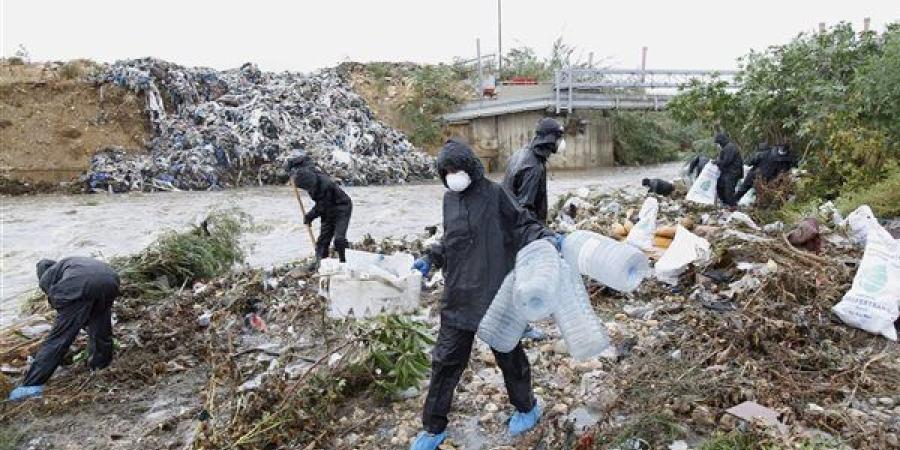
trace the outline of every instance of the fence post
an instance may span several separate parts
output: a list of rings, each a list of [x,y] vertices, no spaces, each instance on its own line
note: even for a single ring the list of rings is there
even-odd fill
[[[568,69],[569,82],[568,103],[567,112],[570,113],[572,112],[573,94],[573,87],[574,79],[573,70],[571,66],[569,66]]]

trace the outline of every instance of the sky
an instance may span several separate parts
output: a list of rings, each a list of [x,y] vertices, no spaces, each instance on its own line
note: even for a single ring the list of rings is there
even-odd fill
[[[451,62],[454,57],[475,58],[477,37],[485,54],[497,52],[497,0],[381,0],[276,1],[268,0],[162,0],[144,1],[58,0],[0,0],[0,53],[11,57],[21,43],[27,48],[33,61],[85,58],[108,62],[120,59],[153,56],[185,65],[200,65],[223,69],[236,67],[250,60],[265,70],[309,71],[347,61],[409,61],[423,63]],[[751,50],[784,43],[801,31],[813,31],[821,21],[830,24],[845,20],[861,28],[864,17],[871,17],[873,29],[882,30],[886,23],[900,20],[900,0],[839,0],[671,1],[610,2],[599,0],[502,0],[502,37],[504,49],[526,45],[535,48],[539,55],[548,55],[553,40],[560,36],[586,59],[589,52],[610,67],[633,68],[640,66],[641,47],[648,46],[647,68],[659,69],[736,69],[736,58]]]

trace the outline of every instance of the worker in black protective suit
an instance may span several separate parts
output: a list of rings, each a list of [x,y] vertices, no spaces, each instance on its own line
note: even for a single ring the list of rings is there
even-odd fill
[[[514,268],[517,251],[534,240],[548,238],[559,247],[558,238],[535,219],[534,215],[522,208],[507,190],[484,176],[482,164],[467,145],[457,140],[450,140],[444,145],[436,160],[437,172],[448,190],[443,199],[443,239],[413,265],[426,276],[433,264],[444,271],[445,286],[440,315],[441,319],[437,340],[432,352],[432,375],[422,417],[424,428],[410,447],[414,450],[434,450],[444,440],[454,391],[468,362],[477,328],[505,277]],[[518,344],[510,353],[492,352],[503,374],[508,395],[516,410],[508,424],[513,435],[521,434],[535,426],[542,412],[532,392],[530,366],[522,346]]]
[[[350,198],[331,178],[315,169],[313,165],[304,165],[294,169],[292,176],[293,183],[298,187],[306,191],[315,203],[314,207],[306,213],[303,224],[310,225],[316,218],[321,218],[320,233],[316,243],[315,255],[316,259],[312,267],[317,267],[320,260],[329,256],[330,247],[333,239],[335,249],[341,262],[346,262],[345,251],[348,247],[346,235],[352,212],[352,202]]]
[[[716,144],[720,146],[720,151],[717,158],[714,162],[719,167],[720,173],[716,186],[717,195],[724,205],[734,208],[738,204],[735,195],[735,188],[743,176],[743,161],[736,145],[722,132],[716,134],[715,139]]]
[[[691,183],[698,177],[702,170],[706,165],[710,161],[708,157],[704,155],[697,154],[690,160],[686,171],[686,175]]]
[[[560,123],[551,118],[542,118],[536,125],[535,136],[527,146],[517,151],[509,158],[502,186],[512,193],[520,205],[533,214],[542,223],[546,223],[548,218],[547,172],[546,167],[548,158],[553,154],[565,149],[564,129]],[[524,331],[523,336],[537,341],[545,339],[546,335],[540,330],[529,323]]]
[[[565,149],[564,129],[557,121],[551,118],[543,118],[537,124],[534,138],[527,146],[515,152],[509,159],[502,185],[512,193],[522,207],[534,214],[541,223],[546,223],[548,212],[547,177],[546,163],[549,156]]]
[[[755,184],[757,180],[765,183],[769,183],[783,173],[789,172],[791,168],[796,165],[796,160],[787,145],[769,147],[766,143],[761,143],[758,149],[747,162],[751,167],[735,195],[735,201],[739,201]]]
[[[113,339],[111,318],[113,301],[119,294],[119,278],[115,270],[103,262],[88,257],[69,257],[59,261],[41,260],[36,265],[40,287],[47,296],[49,304],[58,312],[55,321],[43,345],[36,355],[21,385],[10,393],[10,400],[18,400],[41,395],[43,388],[63,359],[82,328],[86,328],[89,336],[89,366],[93,371],[105,368],[111,363],[113,356]]]
[[[642,185],[648,188],[648,191],[659,195],[666,196],[670,195],[674,189],[674,185],[664,180],[658,178],[650,179],[644,178],[642,181]]]

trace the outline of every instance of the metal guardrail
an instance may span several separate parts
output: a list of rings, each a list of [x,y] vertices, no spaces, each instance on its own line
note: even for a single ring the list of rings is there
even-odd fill
[[[718,79],[726,81],[727,87],[734,88],[738,87],[735,77],[738,72],[731,70],[656,69],[649,70],[631,69],[580,69],[570,67],[556,71],[554,76],[555,110],[557,114],[564,110],[570,112],[576,107],[576,98],[582,98],[585,94],[578,91],[608,91],[607,96],[616,97],[624,90],[626,94],[634,96],[653,95],[652,91],[658,89],[673,89],[681,87],[696,79],[703,81]]]

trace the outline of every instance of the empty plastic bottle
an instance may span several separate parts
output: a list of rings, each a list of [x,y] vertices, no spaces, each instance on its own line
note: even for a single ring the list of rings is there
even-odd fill
[[[598,282],[622,292],[630,292],[637,288],[643,279],[651,274],[648,258],[639,249],[593,232],[579,230],[567,235],[563,244],[562,253],[564,259],[581,274],[586,275]]]
[[[514,305],[513,297],[515,274],[512,270],[504,280],[485,315],[481,321],[477,333],[480,338],[491,347],[501,352],[509,352],[513,350],[520,340],[528,322],[519,313],[520,309]]]
[[[519,312],[526,320],[533,321],[548,316],[554,308],[559,295],[559,276],[561,259],[557,250],[548,240],[540,239],[529,244],[520,250],[516,256],[514,291],[513,297],[519,308]]]
[[[553,313],[553,318],[559,327],[569,352],[577,360],[582,360],[596,356],[603,352],[609,344],[609,340],[605,325],[601,322],[594,312],[587,292],[580,274],[563,260],[560,270],[560,303]]]

